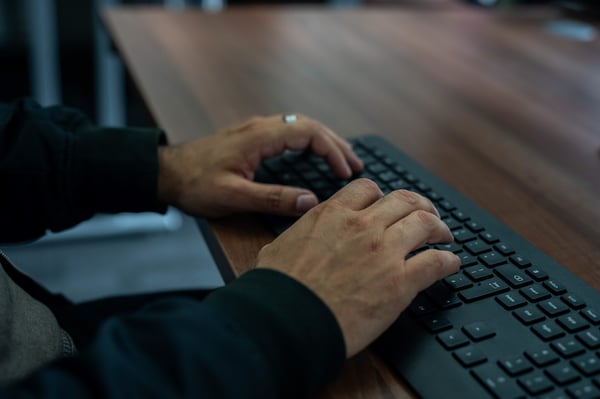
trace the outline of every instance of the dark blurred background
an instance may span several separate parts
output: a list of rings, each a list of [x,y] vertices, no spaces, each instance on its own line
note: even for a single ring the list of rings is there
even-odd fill
[[[123,95],[118,98],[113,93],[109,96],[101,94],[108,88],[98,89],[102,79],[115,80],[114,76],[104,77],[107,59],[110,55],[99,22],[95,16],[95,10],[102,5],[119,4],[151,4],[177,8],[187,5],[203,6],[209,8],[253,4],[318,3],[336,5],[357,5],[381,3],[403,6],[431,8],[470,5],[476,6],[499,7],[520,4],[559,4],[566,9],[573,10],[599,8],[599,0],[292,0],[178,0],[154,1],[130,0],[126,1],[104,0],[0,0],[0,88],[0,101],[6,101],[24,95],[33,95],[43,102],[60,102],[78,107],[94,118],[99,118],[100,122],[123,123],[146,125],[151,123],[132,86],[125,78],[116,90]],[[117,101],[112,111],[98,102],[108,101],[108,96],[113,102]]]

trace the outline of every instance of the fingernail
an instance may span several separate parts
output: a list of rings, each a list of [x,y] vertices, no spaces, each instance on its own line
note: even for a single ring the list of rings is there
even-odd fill
[[[352,168],[351,169],[350,165],[346,164],[345,166],[346,174],[347,177],[351,177],[353,173]]]
[[[454,255],[456,258],[456,263],[458,267],[459,269],[462,263],[462,258],[455,254]]]
[[[296,211],[300,213],[304,213],[306,212],[313,207],[317,205],[318,201],[316,197],[312,194],[302,194],[297,197],[296,202]]]

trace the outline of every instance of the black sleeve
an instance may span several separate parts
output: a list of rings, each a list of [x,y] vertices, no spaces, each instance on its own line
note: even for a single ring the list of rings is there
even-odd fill
[[[30,240],[42,236],[47,230],[58,231],[74,225],[98,212],[111,213],[130,211],[165,210],[158,202],[157,195],[158,157],[157,146],[166,139],[160,129],[104,128],[93,125],[78,111],[64,107],[42,108],[33,101],[25,99],[8,104],[0,104],[0,221],[0,242],[8,242]]]
[[[228,398],[242,399],[307,398],[339,372],[345,359],[345,349],[341,331],[333,314],[319,298],[297,281],[275,270],[260,269],[249,272],[226,287],[215,292],[202,302],[180,298],[161,301],[127,317],[110,319],[103,327],[91,346],[78,357],[60,361],[39,372],[27,380],[0,393],[0,397],[76,398],[187,397],[219,399]]]

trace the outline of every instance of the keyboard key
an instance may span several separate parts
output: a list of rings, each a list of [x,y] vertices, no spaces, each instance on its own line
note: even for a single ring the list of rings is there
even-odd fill
[[[435,248],[446,251],[457,253],[462,251],[462,246],[455,242],[451,242],[453,243],[443,244],[439,244],[435,245]]]
[[[437,202],[442,200],[443,198],[438,192],[432,191],[430,191],[426,193],[426,196],[433,202]]]
[[[487,244],[480,240],[474,240],[476,241],[471,241],[465,244],[465,248],[473,255],[479,255],[483,253],[487,252],[491,250],[491,247]]]
[[[436,305],[442,309],[446,309],[462,305],[462,302],[458,298],[454,292],[448,287],[440,281],[438,281],[424,291],[429,297]]]
[[[575,337],[587,347],[591,349],[596,349],[600,347],[600,332],[593,330],[590,330],[579,333]]]
[[[460,243],[464,243],[475,239],[476,235],[472,232],[466,228],[462,228],[457,230],[452,231],[452,233],[454,237],[455,242]]]
[[[572,397],[570,398],[579,399],[596,399],[600,398],[600,392],[591,382],[587,381],[582,381],[584,382],[577,383],[571,386],[566,389],[567,393]]]
[[[367,170],[376,175],[386,171],[388,170],[387,166],[385,164],[375,161],[365,165]]]
[[[479,341],[490,338],[497,334],[495,332],[487,323],[481,322],[475,322],[464,326],[462,330],[474,341]]]
[[[402,189],[409,190],[411,187],[409,183],[402,179],[398,179],[393,181],[387,182],[387,186],[388,186],[390,190],[400,190]]]
[[[552,294],[556,295],[560,295],[566,292],[566,288],[561,284],[557,282],[554,280],[548,280],[543,283],[543,284],[545,288],[549,290]]]
[[[440,332],[448,329],[452,328],[452,323],[443,316],[439,314],[434,314],[432,315],[427,315],[421,318],[421,321],[428,330],[429,332],[434,333]]]
[[[564,362],[548,367],[545,372],[554,382],[560,385],[565,385],[576,381],[580,379],[580,377],[576,370],[570,365],[565,362]]]
[[[393,171],[384,171],[378,175],[380,181],[384,182],[382,183],[387,183],[399,179],[400,177],[398,174]]]
[[[449,350],[457,348],[466,345],[470,342],[466,335],[460,331],[455,329],[447,331],[438,334],[437,339],[445,348]]]
[[[444,222],[448,227],[451,231],[457,230],[462,228],[462,224],[456,220],[450,217],[447,217],[443,219]]]
[[[311,183],[311,185],[313,181],[322,180],[322,176],[318,171],[314,170],[308,170],[300,173],[299,173],[302,178],[306,181]]]
[[[409,310],[414,314],[418,316],[432,313],[438,309],[433,302],[423,294],[418,294],[409,306]]]
[[[526,351],[525,354],[529,360],[533,362],[536,366],[541,367],[557,362],[560,358],[552,351],[546,347]]]
[[[569,337],[554,342],[550,345],[555,351],[565,358],[570,358],[578,355],[584,352],[585,348],[577,341],[574,339]]]
[[[404,179],[409,182],[409,183],[414,184],[419,181],[418,180],[418,179],[414,174],[410,173],[405,173],[404,175]],[[448,209],[443,208],[443,209],[448,210]]]
[[[462,252],[457,254],[461,260],[461,268],[467,267],[472,265],[477,264],[477,258],[466,252]]]
[[[499,241],[499,239],[493,233],[489,232],[482,232],[481,234],[480,232],[480,236],[486,243],[490,244],[493,244]]]
[[[487,361],[487,357],[481,350],[473,346],[469,346],[456,350],[452,355],[465,367],[470,367]]]
[[[496,250],[500,253],[505,256],[508,256],[514,254],[515,252],[508,244],[501,242],[498,243],[494,245],[494,246]]]
[[[480,232],[484,230],[484,228],[479,222],[472,220],[465,222],[465,226],[475,233]]]
[[[473,375],[495,398],[508,399],[516,399],[524,397],[523,393],[512,379],[506,377],[506,375],[499,368],[492,364],[486,364],[476,368],[471,371]]]
[[[557,321],[565,330],[571,333],[577,332],[584,329],[588,328],[589,324],[580,316],[576,314],[570,314],[558,318]]]
[[[587,376],[591,376],[600,373],[600,361],[597,356],[593,355],[587,355],[576,359],[572,360],[572,364],[582,373]]]
[[[457,220],[457,221],[464,222],[470,219],[468,215],[467,216],[464,212],[457,210],[456,210],[452,212],[452,214],[453,218]]]
[[[456,209],[455,205],[450,202],[451,201],[446,200],[442,200],[437,203],[440,208],[448,212],[452,211],[452,210]]]
[[[505,309],[510,310],[515,309],[519,307],[524,306],[527,302],[519,293],[515,292],[509,292],[498,296],[496,299]]]
[[[531,265],[531,262],[526,258],[520,255],[517,254],[510,257],[510,261],[517,266],[521,268],[523,268],[527,267]]]
[[[538,310],[532,306],[528,306],[521,309],[519,309],[513,312],[514,316],[518,318],[523,324],[528,325],[536,323],[544,320],[545,316]]]
[[[540,372],[535,372],[535,373],[527,375],[518,379],[519,384],[531,395],[538,395],[553,389],[553,385],[549,379]]]
[[[538,284],[534,285],[520,290],[520,291],[529,301],[533,302],[537,302],[550,297],[550,294],[545,288]]]
[[[526,270],[527,274],[531,277],[536,281],[540,282],[546,280],[548,277],[547,273],[543,270],[537,267],[531,267]]]
[[[553,391],[551,392],[538,397],[537,399],[571,399],[566,393],[559,391]]]
[[[526,286],[532,283],[532,279],[524,273],[524,272],[513,265],[508,264],[506,265],[499,266],[494,270],[500,277],[514,288],[518,288]]]
[[[508,290],[509,288],[506,284],[499,280],[494,279],[489,281],[481,283],[482,284],[464,290],[459,293],[459,297],[466,302],[471,302],[489,297],[490,296],[496,295]]]
[[[499,360],[498,363],[510,376],[515,376],[531,371],[533,368],[531,364],[525,357],[521,356],[513,356],[505,358]]]
[[[591,308],[587,308],[580,312],[582,316],[583,316],[590,322],[594,325],[598,325],[600,322],[600,315],[595,309]]]
[[[426,194],[432,188],[425,183],[423,182],[417,182],[419,183],[415,183],[415,186],[420,193]]]
[[[396,163],[397,164],[395,164],[391,166],[392,170],[393,170],[397,173],[403,175],[406,173],[406,168]]]
[[[470,287],[474,284],[462,273],[457,273],[444,278],[444,281],[451,289],[456,291]]]
[[[507,263],[507,262],[506,258],[497,252],[493,251],[485,253],[479,256],[479,260],[485,265],[489,267],[494,267],[502,264]]]
[[[491,270],[484,266],[478,265],[474,265],[476,266],[471,266],[464,269],[464,274],[474,281],[477,282],[490,278],[492,278],[494,274]]]
[[[585,307],[586,303],[577,296],[573,294],[567,294],[563,296],[560,298],[572,308],[575,309],[580,309],[584,307]]]
[[[547,315],[551,317],[560,315],[569,312],[570,310],[564,303],[555,298],[545,301],[540,302],[537,306]]]
[[[565,335],[564,330],[560,329],[558,325],[552,321],[546,321],[535,325],[531,328],[534,333],[540,337],[543,341],[548,341],[559,338]]]

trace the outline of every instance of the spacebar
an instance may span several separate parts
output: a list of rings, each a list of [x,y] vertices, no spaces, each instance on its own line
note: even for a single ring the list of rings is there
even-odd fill
[[[501,280],[493,279],[470,288],[462,291],[459,293],[459,297],[466,302],[471,302],[475,301],[494,295],[501,293],[505,291],[509,290],[509,286]]]

